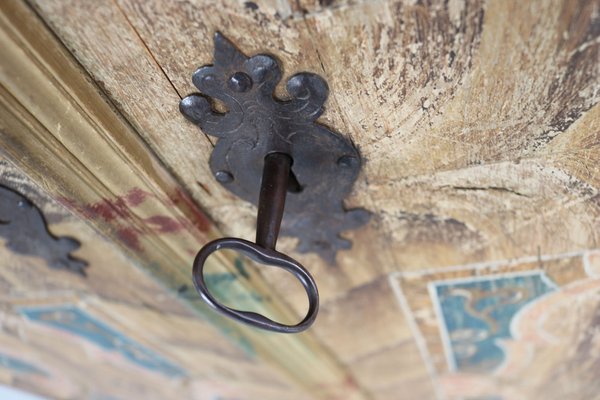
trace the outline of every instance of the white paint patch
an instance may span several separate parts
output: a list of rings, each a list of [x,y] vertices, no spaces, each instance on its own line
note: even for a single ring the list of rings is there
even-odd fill
[[[407,271],[403,272],[399,271],[393,272],[390,275],[398,277],[412,277],[417,278],[426,275],[430,275],[438,273],[455,272],[469,270],[475,270],[490,269],[490,272],[500,267],[509,267],[526,263],[542,262],[556,260],[571,258],[582,256],[587,252],[585,251],[577,251],[553,255],[531,256],[513,259],[497,260],[493,261],[451,266],[430,268],[422,269],[414,271]]]
[[[23,391],[19,389],[3,385],[0,385],[0,399],[7,400],[47,400],[46,398]]]
[[[589,277],[592,278],[600,278],[600,274],[592,265],[590,258],[592,255],[600,256],[600,251],[589,251],[591,252],[586,252],[583,256],[583,264],[584,270]]]
[[[407,301],[402,292],[399,284],[394,274],[390,274],[388,277],[389,282],[397,300],[399,306],[407,321],[420,355],[430,376],[435,395],[438,400],[445,400],[445,397],[438,384],[438,376],[428,351],[426,343],[414,319]]]
[[[460,25],[461,15],[464,11],[465,3],[463,0],[449,0],[448,5],[448,10],[450,19],[453,25],[457,27]]]
[[[450,370],[452,371],[456,371],[457,367],[455,358],[452,351],[452,347],[448,332],[446,328],[447,324],[441,309],[441,303],[437,294],[436,286],[436,282],[429,282],[427,286],[428,291],[433,304],[437,320],[442,322],[439,330],[446,360]]]

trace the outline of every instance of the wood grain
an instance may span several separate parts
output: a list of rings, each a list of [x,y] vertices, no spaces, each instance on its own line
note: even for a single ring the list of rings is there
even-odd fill
[[[21,192],[41,209],[53,234],[76,238],[82,245],[75,255],[89,262],[86,277],[67,271],[50,269],[42,258],[13,253],[4,247],[0,248],[1,260],[0,277],[3,329],[0,335],[0,353],[4,354],[8,351],[16,357],[25,358],[54,376],[40,380],[39,376],[21,375],[13,371],[0,378],[4,384],[15,384],[23,388],[54,398],[78,398],[104,393],[127,398],[144,393],[146,398],[163,398],[176,395],[183,398],[195,398],[200,391],[224,396],[223,387],[228,387],[229,395],[251,393],[253,397],[278,399],[289,396],[304,398],[304,394],[276,370],[257,360],[220,335],[205,321],[200,320],[193,312],[130,260],[117,246],[98,234],[84,221],[50,198],[16,168],[0,158],[0,183]],[[34,324],[27,323],[18,315],[21,307],[50,307],[61,304],[71,304],[83,307],[106,323],[185,369],[190,379],[173,383],[161,376],[148,375],[148,371],[121,364],[119,368],[129,368],[127,379],[120,379],[115,372],[117,368],[101,356],[98,349],[89,348],[79,339],[49,332]],[[164,388],[156,388],[156,379],[164,383]]]
[[[315,276],[323,298],[322,311],[313,331],[344,372],[330,380],[345,390],[377,398],[396,399],[399,382],[407,382],[417,396],[432,398],[436,392],[425,372],[410,374],[427,368],[415,357],[408,367],[399,355],[413,336],[385,282],[390,271],[417,272],[425,269],[544,254],[549,255],[598,248],[600,225],[599,181],[600,111],[599,15],[597,2],[590,0],[560,0],[525,2],[515,0],[459,1],[286,1],[280,0],[211,2],[198,0],[176,2],[127,0],[84,2],[31,0],[31,4],[132,127],[126,135],[139,136],[151,151],[126,152],[133,161],[152,153],[156,161],[139,166],[143,176],[157,170],[170,172],[176,181],[209,216],[223,234],[253,239],[256,208],[231,196],[213,180],[207,166],[212,143],[178,114],[178,99],[196,90],[189,79],[196,67],[212,62],[212,34],[219,29],[247,54],[273,53],[281,60],[286,78],[297,71],[312,71],[324,76],[332,90],[321,121],[354,140],[365,160],[365,168],[347,205],[367,208],[375,214],[368,226],[344,235],[355,243],[351,250],[338,254],[337,266],[326,265],[315,256],[293,253],[294,241],[283,238],[279,248],[300,260]],[[304,310],[303,294],[280,274],[257,272],[271,285],[260,290],[280,290],[297,316]],[[397,381],[376,372],[397,368]],[[186,239],[190,252],[198,246],[198,240]],[[572,279],[568,266],[561,279]],[[81,189],[71,196],[83,197]]]
[[[41,182],[54,197],[109,236],[148,271],[173,292],[189,284],[189,266],[197,245],[217,236],[218,232],[206,217],[189,199],[185,192],[155,158],[134,131],[98,90],[65,50],[27,8],[18,2],[3,3],[2,23],[3,59],[1,100],[3,151],[37,181]],[[254,356],[272,363],[288,365],[283,368],[300,386],[312,388],[323,386],[321,397],[331,397],[342,393],[350,398],[362,398],[361,389],[340,385],[347,381],[346,373],[311,334],[292,336],[270,335],[238,325],[217,316],[196,298],[185,297],[198,317],[206,319],[224,335]],[[285,302],[268,290],[260,276],[249,270],[247,277],[237,277],[233,260],[221,255],[210,261],[209,267],[217,273],[234,274],[236,281],[226,293],[232,299],[244,298],[247,307],[288,321],[294,319],[294,314],[286,310]],[[45,102],[30,102],[34,96],[41,96]],[[307,371],[299,375],[295,374],[301,370]]]

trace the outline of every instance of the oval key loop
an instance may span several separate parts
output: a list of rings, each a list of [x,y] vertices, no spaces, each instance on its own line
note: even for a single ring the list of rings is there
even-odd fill
[[[293,259],[276,251],[259,246],[249,241],[237,238],[222,238],[211,242],[202,248],[196,257],[193,267],[193,273],[194,285],[204,301],[214,309],[231,318],[262,329],[283,333],[297,333],[306,329],[314,322],[318,310],[319,302],[317,287],[311,275],[302,265]],[[211,253],[223,249],[231,249],[240,251],[255,261],[267,265],[281,268],[289,272],[299,280],[306,291],[309,301],[309,308],[306,316],[301,322],[295,325],[287,325],[276,322],[258,313],[233,309],[218,302],[209,292],[203,274],[204,263]]]
[[[204,301],[217,311],[235,320],[263,329],[283,333],[296,333],[307,329],[314,321],[318,312],[319,302],[318,291],[314,280],[308,271],[297,261],[275,250],[276,243],[283,215],[292,159],[289,155],[281,153],[272,153],[265,156],[258,209],[256,243],[237,238],[223,238],[215,240],[205,245],[196,256],[193,267],[193,278],[196,289]],[[276,322],[258,313],[233,309],[218,302],[210,293],[206,285],[203,273],[205,261],[212,253],[222,249],[229,249],[241,251],[255,261],[267,265],[283,269],[295,276],[302,284],[308,296],[309,308],[306,316],[301,322],[295,325],[287,325]]]

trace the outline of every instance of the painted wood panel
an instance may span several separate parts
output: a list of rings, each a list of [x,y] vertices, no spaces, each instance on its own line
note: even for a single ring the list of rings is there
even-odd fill
[[[2,92],[1,111],[3,152],[36,181],[42,183],[55,199],[83,218],[109,237],[170,291],[179,293],[197,315],[219,329],[220,333],[260,358],[281,368],[301,386],[321,393],[323,397],[343,395],[350,398],[362,396],[360,389],[346,383],[349,379],[345,371],[310,332],[299,336],[274,335],[250,329],[217,316],[195,296],[188,296],[184,289],[190,287],[189,267],[196,246],[219,235],[218,230],[190,199],[184,190],[154,156],[123,117],[103,95],[65,49],[22,2],[2,2],[1,22],[3,47]],[[294,317],[283,299],[267,287],[260,275],[250,269],[225,293],[229,299],[246,298],[246,307],[284,319]],[[210,260],[211,271],[221,274],[237,274],[234,260],[225,254]],[[45,102],[29,102],[37,96],[44,98]],[[178,229],[165,229],[174,226]]]
[[[339,253],[334,267],[313,255],[294,254],[294,240],[283,238],[279,246],[312,270],[324,300],[319,318],[308,338],[273,344],[243,330],[260,349],[259,358],[267,359],[317,396],[351,398],[592,398],[599,388],[581,368],[577,377],[560,369],[567,365],[593,366],[595,313],[596,279],[595,266],[600,227],[599,191],[600,121],[599,5],[589,0],[375,1],[203,1],[121,0],[111,1],[29,0],[30,5],[82,67],[126,125],[107,142],[116,144],[96,149],[98,160],[78,155],[100,144],[90,129],[80,135],[90,143],[80,147],[57,118],[41,123],[54,134],[40,136],[50,146],[67,149],[90,171],[78,175],[86,178],[67,193],[70,180],[43,156],[49,151],[12,136],[12,159],[28,148],[36,159],[22,167],[48,165],[59,177],[32,176],[57,195],[77,200],[70,206],[142,260],[164,282],[177,273],[177,288],[189,283],[191,253],[209,238],[224,234],[253,239],[256,208],[235,198],[216,183],[207,168],[212,142],[178,113],[179,99],[195,91],[190,78],[197,66],[212,62],[212,34],[219,29],[247,54],[271,52],[282,61],[285,77],[299,71],[313,71],[325,77],[332,91],[321,121],[351,138],[364,156],[365,168],[347,205],[368,208],[374,215],[369,225],[345,235],[355,243],[351,250]],[[291,309],[278,311],[289,318],[302,314],[307,301],[288,277],[262,269],[234,292],[230,282],[239,278],[229,257],[217,269],[219,291],[252,308],[249,293],[286,293],[274,299]],[[199,221],[190,210],[167,214],[169,194],[177,187],[210,218],[205,234],[187,226],[179,232],[164,232],[170,225],[156,215]],[[134,233],[118,236],[125,222],[102,210],[122,207],[136,215]],[[182,249],[177,268],[169,268],[170,258],[147,251],[158,243],[167,255],[169,248]],[[115,160],[145,177],[143,184],[124,173],[113,179],[110,172]],[[155,205],[138,205],[135,190],[149,183]],[[577,302],[581,313],[560,321],[568,302]],[[42,109],[20,97],[20,102],[34,116]],[[3,88],[14,96],[18,92],[8,75]],[[85,187],[102,188],[109,194],[86,194]],[[528,319],[540,321],[541,330],[523,323]],[[75,102],[83,107],[97,106],[84,98]],[[527,350],[528,361],[517,353]]]
[[[258,398],[307,397],[289,378],[257,359],[248,344],[245,348],[226,339],[206,321],[199,319],[196,314],[139,267],[114,244],[96,232],[84,221],[50,198],[15,167],[2,159],[0,163],[0,184],[21,192],[42,211],[52,234],[76,239],[81,246],[72,254],[88,262],[85,276],[69,270],[52,268],[44,257],[13,252],[4,247],[5,237],[0,248],[0,283],[2,290],[0,301],[2,324],[0,335],[0,382],[53,398],[132,398],[140,396],[156,399],[173,398],[215,399],[221,396],[250,396]]]

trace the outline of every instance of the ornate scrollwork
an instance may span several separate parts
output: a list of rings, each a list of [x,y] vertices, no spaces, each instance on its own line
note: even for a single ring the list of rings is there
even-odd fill
[[[257,204],[264,157],[269,153],[278,152],[290,154],[293,159],[291,182],[281,234],[299,238],[297,249],[301,252],[316,252],[329,262],[334,262],[337,250],[350,248],[352,243],[340,237],[340,232],[361,226],[369,220],[371,214],[363,209],[344,210],[343,203],[359,173],[361,162],[359,153],[350,141],[314,121],[322,114],[329,90],[326,81],[317,74],[304,72],[293,75],[286,83],[289,99],[281,100],[275,97],[274,91],[282,76],[282,71],[276,59],[269,55],[246,56],[221,34],[215,33],[214,65],[200,67],[193,75],[192,81],[202,94],[192,94],[181,101],[180,110],[188,119],[196,124],[207,134],[219,138],[210,160],[210,166],[217,179],[230,191],[244,199]],[[218,99],[227,111],[221,113],[216,111],[209,98]]]

